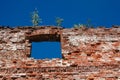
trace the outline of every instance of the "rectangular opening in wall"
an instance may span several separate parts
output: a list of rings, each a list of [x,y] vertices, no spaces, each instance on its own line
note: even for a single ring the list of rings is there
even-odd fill
[[[32,46],[31,57],[35,59],[47,59],[58,58],[62,58],[61,50],[61,46],[60,42],[32,42]]]

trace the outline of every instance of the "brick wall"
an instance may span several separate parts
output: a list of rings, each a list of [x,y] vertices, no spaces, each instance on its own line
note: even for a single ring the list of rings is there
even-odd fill
[[[119,26],[115,26],[111,28],[99,28],[93,29],[94,28],[89,28],[73,29],[75,28],[68,29],[64,29],[57,27],[48,26],[46,27],[24,27],[10,28],[6,28],[0,27],[0,80],[120,80],[120,28]],[[42,41],[56,41],[61,42],[61,46],[63,59],[57,59],[59,58],[51,59],[38,60],[31,58],[30,59],[31,47],[31,42],[40,42]]]

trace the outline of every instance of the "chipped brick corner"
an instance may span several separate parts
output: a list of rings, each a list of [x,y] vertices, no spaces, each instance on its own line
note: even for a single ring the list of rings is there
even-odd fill
[[[50,26],[38,27],[18,27],[14,28],[0,27],[0,76],[0,80],[120,80],[120,26],[114,26],[111,28],[85,28],[77,29],[73,28],[69,29],[65,29],[58,27]],[[30,58],[32,42],[40,42],[43,41],[56,41],[61,42],[61,51],[63,59],[59,59],[57,58],[53,59],[35,60],[37,59]]]

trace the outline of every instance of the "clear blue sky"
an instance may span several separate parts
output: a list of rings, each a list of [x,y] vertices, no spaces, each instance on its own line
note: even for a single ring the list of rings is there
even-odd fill
[[[93,25],[98,26],[105,26],[109,27],[114,24],[119,25],[120,25],[120,0],[1,0],[0,3],[0,25],[5,25],[14,26],[30,26],[32,25],[31,20],[31,15],[35,8],[37,8],[39,12],[39,16],[42,18],[43,22],[43,23],[39,25],[55,25],[55,19],[56,17],[60,17],[64,19],[63,26],[67,28],[69,28],[73,26],[73,24],[81,23],[84,24],[86,23],[87,19],[91,19]],[[59,43],[54,43],[56,44],[51,46],[53,46],[54,46],[54,52],[60,51],[61,50],[55,48],[58,47]],[[36,52],[37,48],[42,48],[42,47],[35,44],[33,47],[36,46]],[[55,55],[53,54],[47,54],[51,57],[53,57]],[[49,49],[45,52],[45,53],[49,52]],[[45,45],[47,44],[43,44],[39,43],[41,45]],[[35,56],[39,56],[37,53]],[[51,42],[50,44],[51,45]]]

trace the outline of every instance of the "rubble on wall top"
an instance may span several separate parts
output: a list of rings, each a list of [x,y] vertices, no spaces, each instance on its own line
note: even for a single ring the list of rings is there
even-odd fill
[[[6,26],[0,26],[0,29],[12,29],[10,30],[17,29],[49,29],[47,28],[54,29],[64,29],[62,27],[54,26],[34,26],[36,27],[32,26],[18,26],[14,27]]]
[[[63,27],[55,26],[48,25],[44,26],[17,26],[13,27],[9,26],[0,26],[0,29],[45,29],[49,28],[54,29],[65,29]],[[86,30],[93,29],[109,29],[107,30],[115,28],[120,28],[120,26],[118,25],[112,25],[111,27],[107,28],[104,26],[99,26],[95,28],[89,28],[85,27],[81,28],[66,28],[69,29],[77,30],[80,29]]]

